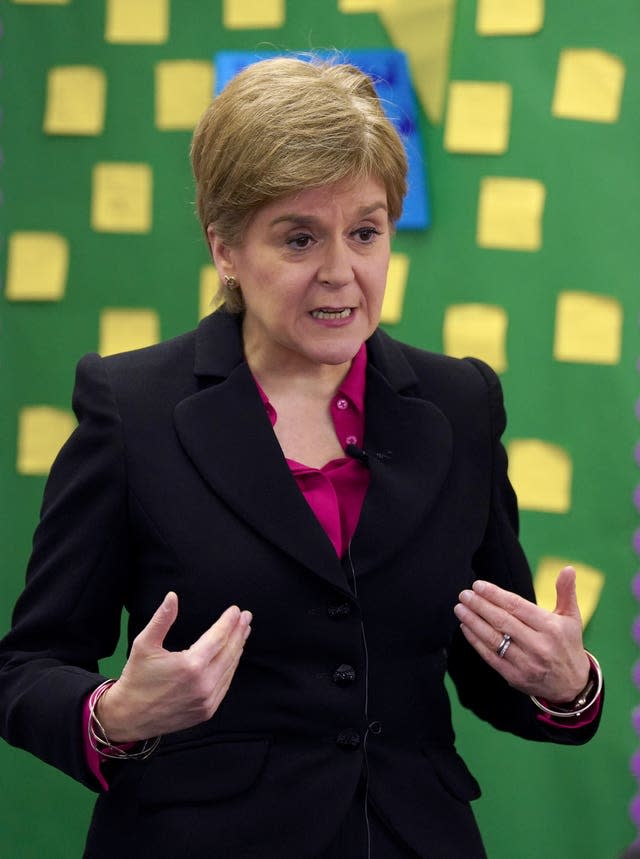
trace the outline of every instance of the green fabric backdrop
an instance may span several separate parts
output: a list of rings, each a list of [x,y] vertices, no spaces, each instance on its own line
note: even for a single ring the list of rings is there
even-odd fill
[[[479,301],[503,306],[509,315],[508,370],[502,375],[510,419],[508,438],[542,437],[568,449],[574,461],[573,508],[566,514],[522,512],[523,541],[533,567],[544,554],[577,558],[607,574],[600,604],[586,632],[586,646],[601,657],[608,683],[606,712],[598,738],[583,750],[531,745],[497,733],[464,712],[455,712],[460,749],[484,788],[476,808],[491,859],[574,857],[612,859],[636,834],[627,810],[637,786],[628,769],[637,741],[629,717],[637,699],[630,672],[637,652],[629,631],[637,608],[629,591],[636,563],[631,540],[638,518],[631,498],[637,477],[633,454],[638,429],[635,415],[640,208],[638,53],[640,9],[636,0],[548,3],[544,30],[536,36],[481,39],[475,32],[475,1],[458,0],[451,60],[451,80],[507,80],[514,88],[510,152],[501,157],[450,155],[442,147],[443,131],[420,116],[433,205],[433,226],[428,232],[398,233],[393,250],[409,254],[411,265],[402,321],[390,333],[415,345],[441,350],[444,312],[449,304]],[[12,230],[53,230],[69,238],[71,257],[66,296],[59,303],[1,301],[1,368],[0,629],[8,626],[12,604],[20,590],[45,478],[16,472],[17,415],[22,406],[42,403],[68,409],[75,363],[84,352],[97,350],[99,310],[104,307],[152,307],[159,313],[163,339],[192,328],[198,319],[198,270],[208,261],[193,213],[187,132],[160,132],[154,126],[154,64],[163,59],[209,59],[217,49],[250,49],[264,43],[285,49],[389,47],[389,37],[376,14],[343,15],[334,0],[287,2],[287,23],[279,30],[224,31],[220,0],[173,1],[169,40],[162,45],[108,45],[104,39],[105,1],[75,0],[64,6],[4,3],[0,97],[4,162],[0,172],[2,253]],[[92,802],[90,793],[32,758],[3,744],[0,748],[0,855],[4,857],[79,856]],[[547,185],[543,248],[535,253],[480,249],[474,241],[479,180],[486,174],[538,178]],[[599,47],[623,59],[627,72],[620,121],[615,125],[554,119],[550,109],[559,52],[566,47]],[[562,289],[578,289],[616,297],[625,308],[621,363],[611,366],[555,362],[552,351],[556,294]],[[95,233],[90,226],[91,167],[103,160],[148,162],[154,170],[153,229],[147,236]],[[103,67],[109,80],[105,133],[95,137],[53,137],[42,134],[47,71],[52,65],[85,64]],[[116,672],[121,654],[106,669]]]

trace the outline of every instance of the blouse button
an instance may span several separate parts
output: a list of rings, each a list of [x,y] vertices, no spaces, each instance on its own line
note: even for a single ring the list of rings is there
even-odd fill
[[[347,445],[356,445],[357,443],[357,437],[352,435],[350,435],[346,437],[345,442]]]
[[[343,398],[341,398],[336,401],[336,405],[339,410],[345,410],[347,409],[349,404],[347,400]]]

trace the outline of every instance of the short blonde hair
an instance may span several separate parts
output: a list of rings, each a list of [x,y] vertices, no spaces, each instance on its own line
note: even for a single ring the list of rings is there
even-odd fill
[[[394,223],[399,219],[406,190],[407,158],[400,137],[385,114],[370,78],[352,65],[282,57],[256,62],[235,76],[205,112],[194,132],[190,155],[196,184],[196,209],[205,235],[209,224],[227,245],[240,245],[248,222],[259,208],[275,200],[306,189],[334,183],[350,177],[357,180],[374,176],[385,185],[390,221]],[[222,289],[221,297],[231,311],[242,309],[241,292]]]

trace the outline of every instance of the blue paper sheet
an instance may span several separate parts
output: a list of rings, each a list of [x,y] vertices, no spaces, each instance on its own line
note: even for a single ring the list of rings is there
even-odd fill
[[[406,55],[401,51],[393,49],[362,49],[338,52],[340,61],[351,63],[372,77],[387,114],[399,133],[406,149],[409,164],[408,189],[401,218],[397,224],[398,229],[422,229],[428,227],[431,220],[427,184],[426,166],[417,125],[417,104],[414,94]],[[257,61],[284,54],[277,52],[220,51],[214,57],[217,95],[240,70]],[[307,61],[310,56],[287,51],[286,56],[295,56]],[[316,52],[321,57],[333,58],[336,53]]]

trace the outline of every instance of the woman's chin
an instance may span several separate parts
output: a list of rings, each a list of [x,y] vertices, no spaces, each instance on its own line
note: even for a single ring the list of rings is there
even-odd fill
[[[359,350],[363,342],[362,338],[353,338],[343,339],[339,342],[323,343],[313,346],[305,350],[307,356],[313,363],[339,366],[351,362]]]

